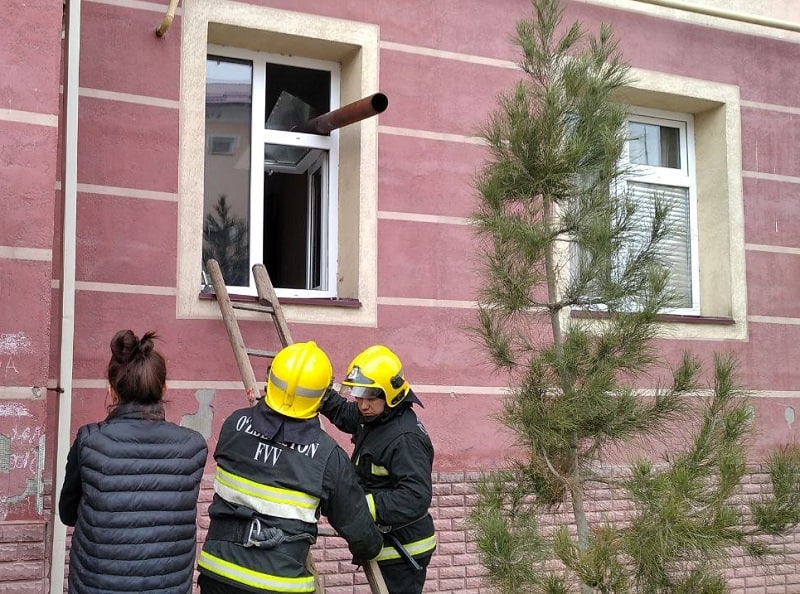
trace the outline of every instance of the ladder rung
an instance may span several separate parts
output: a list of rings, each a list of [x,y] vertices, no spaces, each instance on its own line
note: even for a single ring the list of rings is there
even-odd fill
[[[270,351],[258,349],[246,348],[247,354],[253,356],[269,358],[274,358],[277,353],[274,351]]]
[[[265,304],[261,305],[257,304],[231,302],[232,308],[236,309],[253,311],[263,313],[267,313],[274,316],[274,309],[271,305]]]

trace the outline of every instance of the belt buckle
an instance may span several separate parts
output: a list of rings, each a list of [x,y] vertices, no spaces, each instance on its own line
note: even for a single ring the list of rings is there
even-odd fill
[[[390,525],[383,525],[376,523],[376,526],[381,533],[383,534],[387,534],[392,531],[392,526]]]

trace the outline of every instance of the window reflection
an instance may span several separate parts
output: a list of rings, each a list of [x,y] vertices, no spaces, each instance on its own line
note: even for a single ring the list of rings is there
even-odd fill
[[[680,142],[680,132],[679,128],[646,123],[631,121],[629,129],[630,133],[629,149],[630,153],[630,161],[635,164],[681,169]]]
[[[214,257],[219,263],[227,286],[247,286],[249,282],[249,262],[250,156],[252,95],[252,62],[209,56],[207,60],[206,81],[206,146],[204,184],[203,262]]]

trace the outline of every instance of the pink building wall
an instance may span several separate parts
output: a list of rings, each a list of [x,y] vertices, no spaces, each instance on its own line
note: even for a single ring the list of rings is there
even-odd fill
[[[0,592],[41,592],[49,590],[52,535],[57,431],[68,431],[70,442],[79,425],[103,418],[108,341],[117,329],[158,330],[169,367],[168,419],[205,428],[212,451],[222,419],[246,401],[222,322],[218,319],[178,319],[176,312],[181,26],[180,13],[162,40],[153,35],[167,4],[87,0],[82,1],[77,173],[76,305],[71,425],[58,427],[58,393],[32,387],[58,385],[61,213],[63,173],[58,143],[65,124],[59,88],[63,81],[62,3],[0,1],[0,277],[0,440],[0,561]],[[436,519],[441,541],[426,592],[481,592],[481,571],[464,526],[475,472],[502,462],[510,442],[491,417],[499,408],[504,379],[493,373],[464,328],[474,322],[473,302],[481,280],[474,273],[473,238],[466,220],[474,205],[473,177],[486,155],[472,138],[496,105],[496,97],[518,79],[516,48],[509,42],[516,20],[530,16],[527,0],[490,3],[473,0],[331,2],[260,0],[264,6],[380,25],[380,90],[389,97],[389,109],[378,117],[378,323],[369,328],[291,322],[294,340],[315,340],[330,354],[339,378],[354,352],[377,341],[395,348],[426,406],[420,412],[436,446]],[[755,463],[768,448],[796,440],[800,369],[794,362],[800,352],[800,231],[798,142],[800,138],[800,36],[779,39],[767,31],[698,24],[574,1],[566,14],[595,32],[601,21],[612,22],[627,60],[636,68],[738,86],[740,91],[748,336],[742,341],[662,340],[663,354],[673,360],[687,347],[708,362],[715,351],[731,351],[740,358],[744,384],[756,391]],[[361,579],[352,575],[340,544],[323,542],[317,562],[333,594],[365,590]],[[794,583],[743,569],[741,592],[799,592]],[[263,343],[272,330],[266,323],[244,322],[241,327],[249,344]],[[781,575],[800,574],[800,561],[795,556]],[[207,477],[201,500],[208,503],[211,485]]]
[[[61,3],[43,0],[21,3],[3,3],[0,29],[0,590],[24,593],[39,591],[39,585],[47,581],[46,545],[50,524],[48,475],[45,461],[49,424],[48,410],[52,395],[45,392],[51,373],[49,354],[55,334],[51,326],[51,313],[56,303],[51,289],[58,168],[61,56]]]

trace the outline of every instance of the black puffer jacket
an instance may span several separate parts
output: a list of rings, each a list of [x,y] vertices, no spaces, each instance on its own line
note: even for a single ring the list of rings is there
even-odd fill
[[[207,445],[202,435],[195,431],[165,421],[163,407],[126,404],[118,407],[105,421],[81,427],[68,455],[65,480],[59,503],[60,518],[67,525],[75,526],[71,543],[69,571],[69,593],[74,594],[147,593],[160,594],[191,594],[196,543],[196,516],[198,492],[207,456]]]

